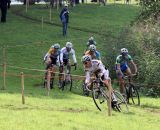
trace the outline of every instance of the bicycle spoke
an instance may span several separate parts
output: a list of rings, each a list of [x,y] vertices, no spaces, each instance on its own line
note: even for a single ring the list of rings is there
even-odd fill
[[[132,101],[132,103],[136,105],[140,105],[140,100],[138,91],[135,87],[135,86],[132,85],[130,88],[131,97]]]
[[[117,99],[116,109],[120,112],[128,112],[128,108],[127,103],[124,98],[118,91],[114,91],[114,93]]]

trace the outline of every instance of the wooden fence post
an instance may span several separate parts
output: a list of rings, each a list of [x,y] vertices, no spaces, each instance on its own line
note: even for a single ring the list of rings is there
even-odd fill
[[[108,89],[109,89],[109,95],[108,108],[108,116],[109,116],[113,115],[110,113],[112,113],[111,110],[112,112],[111,104],[111,84]]]
[[[60,1],[56,0],[57,10],[59,9],[59,2]]]
[[[50,70],[48,70],[47,77],[47,94],[49,97],[50,89],[50,84],[51,74]]]
[[[6,63],[3,63],[3,88],[1,89],[5,90],[6,88]]]
[[[51,21],[52,13],[52,9],[50,5],[49,18],[50,16],[50,23]]]
[[[42,22],[41,21],[42,33],[43,31],[43,22],[44,24],[43,15],[41,20]]]
[[[21,74],[21,86],[22,92],[21,90],[22,94],[22,104],[26,104],[25,103],[24,90],[24,75],[22,71]]]

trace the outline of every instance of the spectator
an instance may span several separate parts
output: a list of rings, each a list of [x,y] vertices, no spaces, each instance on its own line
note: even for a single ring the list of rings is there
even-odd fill
[[[60,14],[60,18],[62,23],[63,29],[63,36],[66,36],[67,34],[67,30],[69,19],[69,14],[68,7],[68,3],[67,5],[65,2],[64,7],[61,12]]]
[[[0,0],[1,16],[1,22],[4,22],[2,23],[6,22],[7,8],[8,8],[9,10],[11,1],[9,0]]]

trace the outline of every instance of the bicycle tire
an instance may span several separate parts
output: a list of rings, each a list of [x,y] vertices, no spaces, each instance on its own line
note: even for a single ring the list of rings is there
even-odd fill
[[[95,89],[94,89],[92,91],[92,98],[94,102],[94,103],[99,111],[103,111],[107,109],[107,104],[108,98],[106,97],[108,97],[104,92],[103,94],[104,94],[106,95],[102,95],[102,93],[103,90]]]
[[[82,91],[84,96],[89,96],[89,92],[86,87],[85,83],[83,81],[82,87]]]
[[[128,112],[129,111],[128,106],[126,101],[120,92],[116,91],[112,92],[115,94],[117,101],[116,105],[115,103],[115,108],[120,112]]]
[[[70,83],[70,87],[69,91],[72,91],[72,87],[73,83],[72,76],[70,76],[71,80]]]
[[[132,103],[135,105],[140,105],[140,99],[138,91],[136,87],[132,84],[130,84],[129,92],[130,94],[130,98],[132,99]]]

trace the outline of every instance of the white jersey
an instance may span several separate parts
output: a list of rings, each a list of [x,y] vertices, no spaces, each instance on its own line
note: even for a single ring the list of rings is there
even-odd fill
[[[91,63],[91,67],[89,68],[85,68],[86,74],[86,78],[85,83],[88,83],[90,80],[91,75],[98,73],[98,74],[101,73],[101,75],[104,75],[104,79],[109,79],[109,71],[105,69],[105,67],[101,61],[99,60],[92,60]]]
[[[66,48],[67,47],[63,47],[61,50],[60,57],[61,64],[63,61],[63,59],[67,59],[68,60],[69,59],[69,55],[73,55],[72,56],[74,63],[78,63],[77,62],[75,54],[75,50],[71,48],[72,49],[68,52]]]

